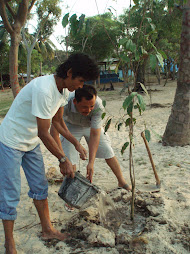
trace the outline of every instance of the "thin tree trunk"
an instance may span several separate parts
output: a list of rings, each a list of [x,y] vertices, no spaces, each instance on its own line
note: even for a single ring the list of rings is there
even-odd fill
[[[20,88],[18,78],[18,49],[20,41],[20,35],[17,35],[16,33],[11,35],[11,44],[9,54],[9,66],[10,78],[10,82],[14,98],[15,97],[16,97],[20,90]]]
[[[190,0],[188,0],[187,5],[183,8],[182,30],[181,37],[180,52],[180,56],[179,77],[177,83],[177,87],[174,101],[171,114],[169,118],[163,138],[163,144],[173,146],[182,146],[190,144],[190,71],[189,73],[190,67],[190,46],[189,42],[190,34]]]
[[[158,83],[160,86],[161,78],[159,66],[157,61],[156,71],[156,75],[158,82]]]
[[[27,51],[27,83],[29,83],[31,79],[31,58],[32,50],[30,49],[28,53]]]
[[[40,62],[40,76],[42,76],[42,62]]]
[[[0,83],[1,81],[2,90],[4,90],[3,82],[2,73],[1,71],[1,79]]]

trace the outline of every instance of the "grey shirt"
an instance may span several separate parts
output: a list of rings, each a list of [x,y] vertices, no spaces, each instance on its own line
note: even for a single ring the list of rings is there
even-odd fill
[[[70,93],[68,103],[68,104],[64,106],[64,113],[63,117],[64,121],[74,125],[76,125],[84,127],[90,127],[96,129],[101,128],[102,126],[102,114],[104,110],[104,108],[102,104],[102,100],[97,96],[94,109],[88,114],[90,115],[85,116],[79,113],[76,108],[73,102],[73,100],[75,96],[75,92]]]

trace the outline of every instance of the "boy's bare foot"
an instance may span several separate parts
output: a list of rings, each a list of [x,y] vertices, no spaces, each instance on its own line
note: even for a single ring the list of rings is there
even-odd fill
[[[5,242],[4,246],[6,251],[5,250],[5,254],[17,254],[16,247],[15,246],[14,239],[13,241],[9,243]]]
[[[56,239],[62,241],[69,240],[70,238],[70,234],[68,233],[62,233],[54,228],[52,228],[51,231],[46,232],[42,233],[41,239],[42,238],[43,240],[47,240]]]

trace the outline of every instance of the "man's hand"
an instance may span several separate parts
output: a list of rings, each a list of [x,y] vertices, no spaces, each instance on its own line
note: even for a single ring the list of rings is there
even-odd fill
[[[91,183],[92,181],[92,179],[94,171],[94,165],[92,163],[88,163],[87,168],[87,173],[86,177]]]
[[[87,158],[87,152],[83,146],[78,142],[76,146],[75,145],[75,149],[79,152],[80,156],[80,157],[82,160],[86,160]]]
[[[74,170],[72,164],[68,159],[67,157],[66,161],[59,164],[60,170],[60,172],[64,175],[62,176],[66,176],[69,177],[74,178],[75,172],[74,174]]]

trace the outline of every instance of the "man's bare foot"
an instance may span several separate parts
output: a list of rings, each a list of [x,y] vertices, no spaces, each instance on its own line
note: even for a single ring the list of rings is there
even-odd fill
[[[119,184],[119,188],[122,188],[128,191],[131,191],[132,189],[132,187],[130,185],[126,184],[123,185]]]
[[[62,241],[69,240],[70,238],[70,234],[68,233],[62,233],[54,228],[51,229],[51,230],[47,232],[43,232],[41,237],[43,240],[47,240],[56,239]]]
[[[14,240],[9,243],[5,242],[4,246],[6,251],[4,252],[7,254],[17,254],[16,248],[15,245]]]

